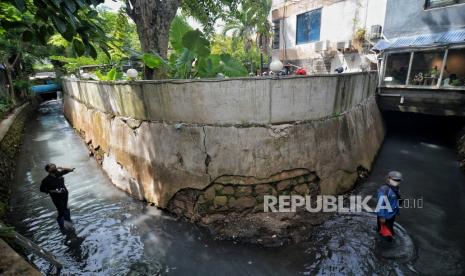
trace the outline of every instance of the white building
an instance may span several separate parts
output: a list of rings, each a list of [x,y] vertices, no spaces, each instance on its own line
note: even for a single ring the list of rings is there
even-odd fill
[[[308,73],[333,73],[336,68],[342,67],[345,72],[352,72],[361,71],[369,68],[370,64],[368,57],[373,60],[374,55],[370,55],[369,49],[381,36],[386,10],[386,0],[273,0],[272,13],[272,19],[274,27],[273,58],[277,57],[286,64],[292,64],[306,69]]]

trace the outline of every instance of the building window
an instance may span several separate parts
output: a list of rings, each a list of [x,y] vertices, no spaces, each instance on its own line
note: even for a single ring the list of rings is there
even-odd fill
[[[446,87],[456,87],[465,88],[465,48],[460,49],[449,49],[448,52],[446,64],[444,68],[442,85]]]
[[[273,38],[272,45],[273,49],[279,49],[280,41],[280,20],[274,20],[273,23]]]
[[[387,85],[405,85],[406,83],[407,77],[410,58],[410,53],[406,52],[407,53],[403,53],[389,54],[387,57],[386,67],[384,82]]]
[[[296,40],[296,44],[308,43],[309,42],[320,41],[321,13],[321,9],[317,9],[298,15],[297,16]]]
[[[432,8],[441,7],[458,4],[463,3],[465,3],[465,0],[426,0],[425,3],[425,8],[427,9]]]
[[[433,51],[423,51],[415,52],[414,55],[413,60],[410,71],[410,76],[409,85],[433,86],[437,86],[438,82],[445,52],[444,50],[437,50]]]

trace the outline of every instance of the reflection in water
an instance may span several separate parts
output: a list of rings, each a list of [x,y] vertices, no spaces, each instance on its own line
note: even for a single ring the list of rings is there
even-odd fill
[[[10,220],[16,227],[18,231],[55,255],[64,265],[62,273],[66,275],[155,275],[160,274],[183,275],[287,275],[300,274],[309,275],[360,274],[399,275],[420,272],[417,262],[431,262],[426,272],[433,274],[441,272],[441,266],[451,267],[464,259],[458,245],[457,253],[448,260],[435,261],[428,257],[430,248],[419,237],[424,233],[411,221],[416,221],[419,214],[408,210],[402,213],[399,221],[408,230],[396,225],[398,239],[390,245],[378,240],[375,230],[375,220],[372,214],[348,215],[337,215],[316,229],[307,241],[286,247],[269,249],[213,240],[207,233],[191,224],[174,219],[163,212],[131,198],[113,186],[94,160],[87,155],[87,150],[81,138],[76,134],[63,117],[59,101],[45,103],[40,109],[41,113],[27,125],[22,151],[18,162],[16,180],[12,195]],[[398,167],[399,158],[408,163],[411,158],[422,158],[423,148],[440,152],[449,163],[442,168],[443,172],[453,176],[454,183],[462,181],[457,165],[450,161],[451,149],[440,147],[436,149],[437,144],[424,141],[434,146],[420,145],[419,141],[403,141],[400,137],[388,138],[370,179],[357,190],[361,194],[373,194],[387,170]],[[76,231],[64,234],[60,232],[55,220],[56,211],[48,195],[39,192],[40,182],[45,175],[44,165],[49,162],[70,167],[76,167],[76,171],[65,177],[70,194],[69,206]],[[440,207],[444,200],[431,201],[425,196],[425,202],[438,205],[427,217],[437,229],[429,229],[431,235],[440,233],[439,225],[445,210]],[[27,257],[44,273],[50,272],[50,265],[45,261],[31,254]],[[405,175],[410,185],[419,189],[425,185],[424,178],[416,183],[412,170]],[[456,266],[454,272],[463,272],[462,266]],[[447,236],[442,238],[446,245],[451,244]],[[394,165],[391,157],[392,151],[396,153]],[[406,194],[411,193],[412,189],[406,188]],[[412,240],[419,245],[417,251]],[[417,163],[411,169],[416,170]]]

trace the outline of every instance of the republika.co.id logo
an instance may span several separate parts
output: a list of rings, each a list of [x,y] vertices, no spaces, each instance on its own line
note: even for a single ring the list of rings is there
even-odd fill
[[[380,196],[374,209],[368,205],[373,196],[348,196],[350,197],[327,195],[319,195],[315,197],[295,195],[283,195],[279,196],[265,195],[264,198],[264,212],[295,212],[299,209],[305,208],[304,209],[309,212],[337,212],[341,213],[368,212],[377,212],[381,210],[386,210],[391,213],[396,208],[423,208],[423,198],[413,199],[403,199],[402,201],[390,202],[387,196]]]

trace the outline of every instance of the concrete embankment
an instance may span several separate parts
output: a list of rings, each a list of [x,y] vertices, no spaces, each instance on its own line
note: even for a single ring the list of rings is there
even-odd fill
[[[0,208],[0,226],[3,217],[8,209],[8,201],[10,193],[10,185],[14,177],[16,165],[16,157],[21,145],[22,135],[25,122],[33,108],[32,104],[26,103],[16,109],[9,115],[4,118],[0,123]],[[41,275],[38,271],[27,262],[6,243],[0,239],[0,275]]]
[[[384,125],[375,101],[376,75],[372,73],[298,77],[279,79],[244,79],[177,81],[104,82],[64,80],[64,112],[68,120],[83,136],[85,140],[96,154],[113,183],[133,196],[147,201],[205,225],[223,224],[227,215],[233,222],[241,219],[244,213],[262,213],[263,195],[299,194],[307,195],[344,193],[352,188],[358,176],[358,169],[369,169],[384,138]]]

